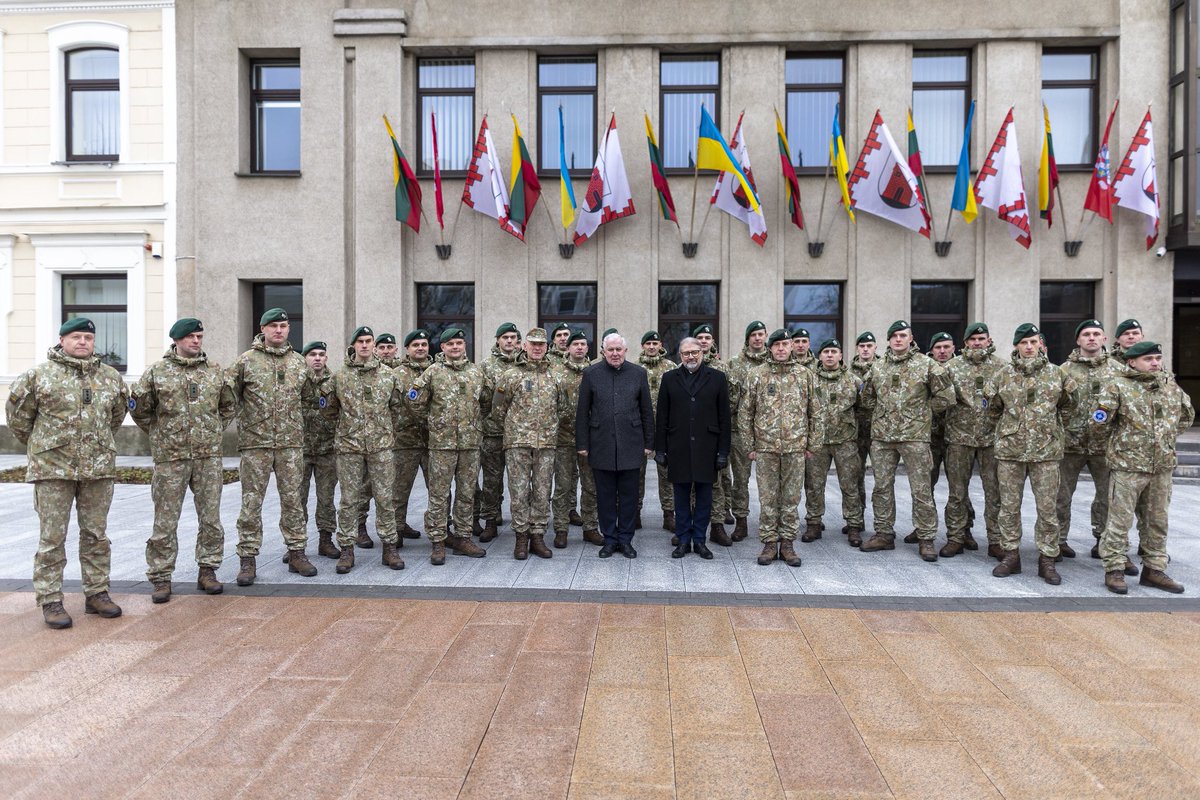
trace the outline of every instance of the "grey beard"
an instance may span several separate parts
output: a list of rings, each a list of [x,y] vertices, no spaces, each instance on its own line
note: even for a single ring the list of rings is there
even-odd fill
[[[700,368],[700,363],[698,362],[692,363],[684,362],[685,367],[690,373],[694,373]]]

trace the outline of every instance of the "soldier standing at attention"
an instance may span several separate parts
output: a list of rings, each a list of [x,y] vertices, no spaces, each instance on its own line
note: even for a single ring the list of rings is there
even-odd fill
[[[724,524],[734,524],[735,520],[730,510],[729,498],[732,493],[732,482],[729,466],[718,469],[717,479],[713,485],[713,495],[709,539],[712,543],[726,547],[732,546],[733,542],[729,533],[724,529]],[[727,374],[728,366],[719,355],[715,346],[714,328],[711,324],[705,323],[694,327],[691,337],[697,339],[703,352],[702,361],[704,365]]]
[[[946,447],[945,432],[945,421],[946,411],[933,414],[931,430],[931,456],[932,460],[931,479],[931,486],[936,484],[943,465]],[[938,332],[931,337],[929,355],[933,360],[944,367],[955,357],[955,347],[952,335],[947,332]]]
[[[865,468],[870,449],[871,433],[871,411],[860,402],[856,410],[857,426],[857,447],[860,464],[859,479],[859,493],[865,503]],[[877,343],[874,334],[870,331],[865,331],[859,335],[856,341],[856,353],[849,366],[851,370],[861,382],[865,383],[866,378],[875,362]]]
[[[552,335],[552,344],[548,349],[547,356],[552,359],[552,363],[560,363],[567,359],[569,341],[573,333],[570,325],[565,322],[560,322],[553,328]]]
[[[743,394],[739,411],[740,434],[750,445],[749,460],[757,463],[756,475],[760,501],[760,541],[764,544],[756,563],[765,567],[778,558],[791,567],[800,567],[801,559],[794,551],[794,542],[799,530],[798,506],[803,492],[806,458],[811,456],[811,445],[820,441],[819,420],[813,373],[806,369],[795,369],[790,359],[791,343],[788,331],[779,328],[768,337],[771,362],[752,373]]]
[[[394,414],[393,447],[395,466],[395,480],[394,497],[397,532],[402,538],[417,539],[422,535],[407,523],[409,502],[419,466],[428,490],[429,477],[427,453],[428,432],[423,419],[407,402]],[[408,332],[404,338],[405,356],[396,362],[397,382],[403,388],[411,387],[433,362],[429,357],[429,334],[424,328]]]
[[[305,523],[307,527],[309,490],[315,480],[317,500],[316,520],[319,537],[318,554],[330,558],[339,558],[340,550],[334,541],[337,525],[336,509],[334,497],[337,483],[337,470],[334,446],[336,423],[321,414],[319,399],[322,387],[334,377],[327,367],[327,344],[322,341],[311,341],[304,346],[302,353],[311,375],[302,392],[304,435],[303,460],[303,500]]]
[[[126,414],[129,394],[118,372],[95,355],[95,326],[89,318],[79,317],[65,321],[59,329],[59,343],[49,351],[47,361],[23,373],[12,385],[6,405],[7,423],[15,438],[27,447],[29,458],[26,480],[33,483],[40,527],[33,579],[36,603],[42,608],[45,624],[54,629],[69,628],[73,621],[63,607],[62,576],[66,560],[65,543],[72,505],[74,501],[80,534],[80,561],[86,613],[112,618],[121,616],[121,608],[109,598],[110,542],[106,535],[107,516],[111,503],[116,470],[114,433],[119,429]]]
[[[1127,594],[1124,572],[1129,531],[1137,508],[1144,508],[1144,529],[1142,533],[1143,565],[1140,584],[1173,593],[1183,593],[1184,587],[1164,573],[1168,561],[1166,543],[1173,471],[1177,463],[1175,439],[1192,425],[1195,413],[1189,397],[1163,372],[1161,345],[1143,340],[1122,350],[1128,370],[1103,386],[1091,419],[1094,426],[1111,428],[1107,454],[1110,477],[1110,507],[1100,545],[1105,571],[1105,587],[1116,594]]]
[[[395,336],[390,333],[385,332],[378,335],[374,341],[374,353],[378,360],[384,365],[390,368],[394,368],[399,365],[398,352],[398,348]]]
[[[317,570],[304,554],[307,542],[306,515],[302,502],[304,429],[302,411],[302,392],[309,373],[305,359],[293,350],[288,339],[290,324],[285,309],[272,307],[260,317],[260,331],[249,350],[242,354],[226,372],[239,404],[240,481],[242,489],[241,511],[237,520],[240,569],[236,579],[239,586],[252,585],[256,578],[256,558],[262,546],[262,505],[270,476],[274,471],[280,503],[280,528],[288,553],[289,570],[305,577],[316,576]]]
[[[1114,332],[1115,341],[1110,350],[1110,356],[1120,362],[1122,359],[1124,350],[1144,339],[1144,333],[1139,321],[1131,318],[1120,322]]]
[[[505,450],[503,445],[504,433],[502,424],[490,414],[483,419],[483,433],[481,453],[482,484],[479,492],[477,517],[483,517],[483,527],[478,532],[480,541],[486,543],[496,538],[502,513]],[[485,380],[491,388],[496,385],[503,372],[514,366],[520,351],[520,336],[517,326],[511,322],[505,322],[497,328],[495,337],[496,343],[492,348],[490,356],[481,366]],[[455,530],[469,538],[468,529],[458,527],[459,520],[455,514]]]
[[[152,480],[154,519],[152,534],[146,545],[147,578],[153,585],[152,602],[169,602],[178,550],[177,529],[184,497],[190,486],[198,520],[196,558],[199,569],[197,587],[209,594],[221,594],[223,587],[214,574],[223,559],[224,533],[220,517],[220,502],[223,480],[221,445],[223,431],[236,415],[236,401],[220,366],[209,361],[203,350],[204,327],[195,317],[177,320],[168,333],[173,342],[161,360],[146,371],[131,392],[129,405],[134,422],[149,435],[154,465]]]
[[[646,331],[641,338],[642,352],[636,362],[646,370],[652,405],[652,411],[656,419],[658,398],[663,376],[676,366],[664,353],[661,340],[657,331]],[[675,529],[673,487],[667,476],[667,469],[656,462],[655,466],[658,484],[659,500],[663,518],[663,529],[673,533]],[[639,485],[638,518],[640,527],[641,514],[645,491],[645,473],[649,467],[643,463]]]
[[[796,328],[791,335],[791,360],[806,369],[814,370],[817,365],[817,360],[811,349],[810,333],[805,328]]]
[[[858,493],[861,465],[857,453],[857,435],[856,412],[862,383],[842,361],[842,349],[839,340],[829,339],[820,343],[818,364],[814,380],[820,436],[808,446],[813,455],[806,460],[805,492],[806,496],[806,529],[800,541],[811,542],[822,537],[822,520],[825,509],[825,489],[831,462],[836,466],[839,486],[841,490],[844,527],[850,546],[859,548],[864,524],[864,498]]]
[[[877,360],[864,383],[863,401],[872,411],[872,429],[871,460],[874,471],[873,507],[875,534],[861,546],[863,552],[894,549],[896,509],[894,487],[897,464],[904,460],[912,496],[914,530],[918,538],[920,558],[930,562],[938,560],[934,541],[937,530],[937,515],[929,479],[931,471],[930,440],[932,415],[950,407],[955,401],[954,389],[949,376],[941,365],[914,349],[910,323],[900,320],[888,328],[888,349],[883,358]]]
[[[1035,540],[1040,554],[1038,575],[1053,586],[1062,583],[1054,565],[1060,550],[1055,506],[1059,481],[1059,463],[1063,456],[1065,420],[1070,417],[1075,401],[1076,384],[1074,380],[1049,362],[1040,345],[1040,333],[1036,325],[1025,323],[1017,328],[1012,339],[1015,349],[1010,363],[997,374],[988,402],[988,412],[997,420],[995,449],[1000,497],[998,528],[1003,557],[992,573],[997,578],[1020,573],[1021,507],[1026,477],[1031,483],[1037,509]]]
[[[753,370],[769,362],[770,354],[766,346],[768,332],[763,321],[755,320],[746,326],[743,351],[731,359],[727,375],[731,407],[731,426],[733,437],[731,454],[732,488],[730,500],[735,522],[732,540],[736,542],[747,538],[748,533],[750,462],[748,458],[749,446],[740,436],[737,416],[742,392]]]
[[[556,449],[554,484],[552,500],[555,536],[554,547],[560,549],[567,547],[569,526],[575,524],[571,517],[576,499],[576,487],[580,485],[582,497],[580,504],[582,515],[579,522],[583,529],[582,535],[585,542],[603,546],[603,538],[599,531],[598,512],[594,479],[585,459],[575,451],[575,416],[573,410],[577,407],[579,388],[584,370],[592,364],[588,358],[588,342],[583,331],[574,331],[568,339],[568,356],[556,367],[562,387],[566,395],[565,402],[572,411],[559,421]]]
[[[371,479],[369,473],[366,482],[359,494],[362,499],[359,515],[357,519],[357,538],[354,546],[366,549],[374,548],[374,543],[369,535],[366,523],[373,491],[370,483]],[[375,337],[374,350],[375,357],[384,365],[390,368],[394,368],[398,365],[396,340],[393,334],[384,332]]]
[[[487,552],[473,543],[469,533],[474,507],[474,497],[480,468],[481,420],[490,411],[492,391],[483,371],[466,357],[466,333],[462,328],[452,327],[443,331],[440,338],[443,358],[425,370],[408,391],[408,401],[424,415],[428,432],[429,466],[428,507],[425,516],[426,532],[432,543],[431,564],[438,566],[445,564],[445,550],[447,545],[458,554],[482,558]],[[467,535],[448,536],[449,500],[452,482],[454,490],[454,522],[456,530]]]

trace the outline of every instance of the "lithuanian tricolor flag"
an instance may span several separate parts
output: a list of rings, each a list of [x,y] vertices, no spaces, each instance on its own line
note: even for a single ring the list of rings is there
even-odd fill
[[[1047,107],[1043,103],[1044,121],[1044,136],[1038,172],[1038,193],[1040,216],[1047,221],[1048,227],[1052,227],[1053,222],[1054,194],[1059,182],[1059,178],[1053,148],[1050,122]]]
[[[674,204],[669,184],[666,179],[661,153],[655,137],[652,125],[648,115],[644,114],[649,153],[649,157],[652,175],[652,181],[657,193],[663,218],[678,223]]]
[[[790,150],[782,122],[776,109],[775,115],[777,131],[777,140],[787,199],[789,218],[800,229],[804,229],[804,223],[800,201],[800,192],[797,175],[791,160]]]
[[[401,148],[385,114],[383,118],[393,147],[393,175],[396,207],[395,218],[419,233],[421,217],[421,190],[414,173]]]
[[[522,231],[526,230],[541,192],[540,182],[537,177],[535,166],[532,162],[515,116],[511,114],[514,126],[514,139],[512,155],[510,190],[510,208],[509,219],[521,226]]]

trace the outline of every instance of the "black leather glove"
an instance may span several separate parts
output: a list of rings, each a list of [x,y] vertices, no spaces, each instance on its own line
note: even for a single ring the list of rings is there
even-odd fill
[[[663,451],[655,452],[654,460],[659,466],[666,467],[668,462],[667,453]]]
[[[729,462],[728,455],[724,454],[718,453],[716,457],[716,466],[717,470],[723,470],[727,467]]]

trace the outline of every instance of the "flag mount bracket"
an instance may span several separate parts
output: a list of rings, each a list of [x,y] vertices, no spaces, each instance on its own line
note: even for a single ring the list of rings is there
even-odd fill
[[[812,242],[808,242],[807,247],[808,253],[811,258],[820,258],[823,253],[824,245],[824,241],[814,241]]]
[[[572,243],[559,243],[558,248],[560,255],[563,259],[572,259],[575,249],[575,245]]]
[[[935,252],[938,257],[947,257],[951,249],[952,241],[936,241],[934,244],[934,248]]]
[[[444,261],[450,258],[452,249],[452,245],[448,244],[438,244],[434,246],[438,259]]]
[[[1075,240],[1073,241],[1064,241],[1064,251],[1068,257],[1077,257],[1083,242],[1080,240]]]
[[[682,252],[685,257],[690,259],[695,257],[698,251],[698,242],[684,242],[682,245]]]

